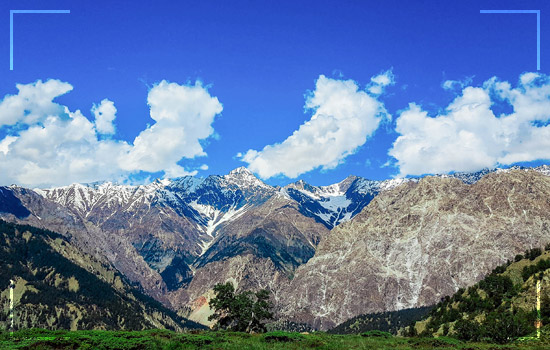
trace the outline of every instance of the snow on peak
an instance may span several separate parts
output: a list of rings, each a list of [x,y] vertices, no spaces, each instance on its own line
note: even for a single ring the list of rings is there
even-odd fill
[[[280,187],[277,193],[277,194],[288,200],[290,200],[292,199],[288,193],[285,187]]]
[[[337,183],[331,185],[325,186],[321,186],[317,187],[318,191],[317,190],[317,194],[323,197],[341,196],[345,195],[345,191],[342,191],[340,184],[342,183]]]
[[[250,170],[243,166],[239,167],[230,171],[229,174],[230,175],[236,176],[239,175],[252,175],[253,177],[253,173]]]
[[[416,179],[404,178],[395,178],[393,179],[385,180],[381,182],[380,181],[379,188],[380,191],[389,190],[408,182],[412,181],[416,181]]]
[[[183,191],[187,193],[191,193],[196,191],[199,186],[206,180],[201,177],[187,176],[177,178],[171,180],[170,187],[173,189]]]
[[[157,179],[158,183],[159,183],[165,187],[170,185],[171,184],[171,180],[166,178],[162,178],[164,179]]]
[[[259,187],[272,189],[272,187],[266,184],[256,177],[251,171],[244,167],[240,167],[230,171],[228,175],[223,176],[223,178],[227,183],[239,186],[250,187]]]
[[[549,176],[550,176],[550,166],[546,165],[544,165],[534,168],[534,170],[539,172],[544,175]]]

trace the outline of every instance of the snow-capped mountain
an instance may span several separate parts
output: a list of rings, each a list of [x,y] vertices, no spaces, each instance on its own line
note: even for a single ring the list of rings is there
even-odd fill
[[[379,192],[390,189],[407,182],[416,180],[404,179],[395,179],[380,181],[369,180],[355,176],[351,176],[338,183],[327,186],[312,186],[301,180],[281,188],[281,192],[300,203],[300,213],[314,218],[319,222],[323,223],[327,228],[331,229],[339,224],[350,220],[362,210]]]
[[[260,205],[272,196],[279,195],[298,202],[302,214],[313,218],[330,229],[343,222],[349,221],[357,214],[379,193],[410,181],[418,181],[418,178],[400,178],[381,181],[370,180],[355,176],[351,176],[338,183],[327,186],[313,186],[301,180],[280,188],[265,184],[244,167],[240,167],[223,176],[214,175],[204,178],[189,176],[173,179],[156,180],[150,184],[136,186],[116,184],[109,182],[86,184],[76,184],[48,189],[33,189],[42,196],[70,209],[85,218],[94,217],[93,212],[101,211],[104,218],[105,213],[130,212],[139,206],[163,206],[173,209],[178,215],[187,217],[196,223],[197,229],[212,237],[218,226],[236,218],[252,207]],[[493,168],[471,173],[461,172],[435,176],[457,178],[467,184],[472,184],[491,172],[505,172],[517,169],[530,169],[517,166],[505,169]],[[550,176],[550,166],[544,165],[532,169]],[[95,223],[102,222],[98,219]]]
[[[69,233],[92,253],[101,251],[114,266],[135,282],[139,282],[146,291],[159,299],[188,285],[193,278],[196,269],[223,259],[232,259],[238,255],[248,254],[274,262],[277,269],[289,274],[312,256],[319,241],[330,229],[339,223],[350,219],[370,201],[378,189],[374,184],[370,190],[361,183],[368,180],[352,177],[334,185],[317,187],[305,185],[302,193],[291,186],[280,188],[265,184],[242,166],[223,176],[212,175],[206,178],[186,177],[158,180],[145,185],[129,186],[109,182],[72,185],[47,189],[6,189],[1,193],[12,209],[2,210],[8,213],[17,211],[16,219],[25,216],[20,221]],[[75,223],[67,226],[62,223],[68,220]]]
[[[537,167],[532,167],[514,166],[507,168],[488,168],[475,172],[456,172],[452,174],[448,174],[438,175],[437,176],[445,178],[447,177],[452,178],[456,178],[467,184],[473,184],[480,180],[484,176],[491,173],[504,173],[509,172],[515,170],[522,170],[527,171],[532,169],[544,175],[550,176],[550,166],[546,165],[542,165]]]
[[[456,174],[452,176],[429,176],[381,193],[347,224],[337,226],[318,245],[314,256],[297,269],[292,280],[280,294],[280,314],[290,321],[307,323],[321,329],[328,329],[357,315],[436,304],[442,297],[455,293],[458,289],[470,286],[491,272],[494,268],[528,249],[544,246],[550,242],[550,187],[549,168],[544,166],[532,169],[524,168],[503,169],[471,174]]]
[[[462,217],[471,203],[459,199],[470,192],[475,200],[477,192],[489,201],[495,189],[485,184],[507,179],[507,189],[514,190],[513,180],[529,181],[545,190],[550,167],[542,166],[534,169],[520,168],[483,170],[476,173],[458,173],[419,179],[393,179],[376,182],[352,175],[338,183],[327,186],[313,186],[301,180],[283,187],[275,187],[265,184],[245,168],[238,168],[223,176],[212,175],[206,178],[186,177],[158,180],[146,185],[132,186],[110,183],[74,184],[62,187],[32,190],[14,186],[0,188],[0,219],[46,228],[62,234],[84,251],[111,265],[153,297],[176,310],[184,307],[194,321],[204,322],[208,315],[206,300],[214,284],[231,280],[240,289],[270,288],[278,300],[290,300],[280,315],[297,320],[296,315],[309,315],[308,323],[324,322],[335,314],[339,320],[361,312],[374,311],[359,302],[361,293],[344,300],[324,300],[308,286],[316,286],[330,295],[338,294],[337,285],[328,283],[331,279],[351,282],[358,269],[362,271],[375,253],[380,255],[376,261],[381,266],[393,236],[414,226],[420,231],[410,231],[410,238],[426,233],[422,221],[432,219],[435,232],[446,227],[436,218],[445,217],[456,221],[456,232],[467,241],[470,233],[459,231],[466,227]],[[418,271],[398,265],[413,258],[431,259],[429,253],[430,241],[420,241],[427,246],[412,253],[407,250],[408,245],[398,240],[404,260],[396,260],[394,269],[400,281],[414,290],[430,283],[414,279]],[[534,209],[525,204],[525,210],[520,212],[504,207],[499,215],[513,223],[517,215],[527,216]],[[496,215],[495,207],[486,205],[482,200],[471,211],[485,219]],[[421,305],[405,295],[406,301],[385,300],[384,308]],[[369,242],[378,242],[360,254],[350,254],[356,245],[360,247]],[[304,309],[297,309],[297,305],[305,305],[305,300],[311,305],[318,305],[320,309],[312,313]],[[364,281],[376,281],[375,277],[366,268]],[[441,189],[441,198],[434,201],[434,188]],[[326,272],[339,266],[347,266],[333,275]],[[379,230],[385,231],[385,240],[377,239]],[[467,222],[472,231],[477,227],[473,219]],[[527,240],[514,251],[534,243]],[[393,223],[395,230],[385,229],[386,223]],[[450,290],[446,280],[438,284]],[[316,281],[321,278],[327,282],[320,286]],[[394,274],[389,269],[377,274]],[[517,195],[508,193],[508,202]],[[522,195],[530,198],[535,191]],[[366,283],[367,289],[377,287]],[[367,231],[363,223],[370,223]],[[376,205],[367,205],[375,199]],[[429,209],[423,203],[432,203]],[[341,310],[331,314],[328,310]]]
[[[348,221],[355,215],[382,189],[391,188],[387,183],[396,180],[382,181],[372,181],[357,177],[351,176],[339,183],[328,186],[313,186],[301,181],[279,188],[267,185],[252,174],[248,169],[240,167],[223,176],[212,175],[206,178],[198,178],[190,176],[174,179],[157,180],[147,185],[134,186],[113,184],[109,182],[88,184],[74,184],[67,186],[48,189],[34,189],[42,196],[72,210],[84,218],[90,219],[96,224],[100,224],[105,220],[120,212],[131,213],[141,207],[164,207],[194,222],[197,230],[205,234],[199,243],[202,254],[215,236],[217,228],[237,218],[253,207],[257,207],[273,196],[282,196],[298,202],[301,213],[314,219],[330,229],[342,222]]]

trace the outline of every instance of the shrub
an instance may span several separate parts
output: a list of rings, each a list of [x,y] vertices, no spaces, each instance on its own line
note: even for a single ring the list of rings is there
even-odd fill
[[[455,347],[462,343],[456,339],[445,337],[439,337],[437,338],[419,338],[413,339],[409,341],[413,347],[430,348],[436,349],[439,348]]]
[[[505,272],[508,265],[506,264],[502,265],[500,265],[495,268],[492,270],[492,274],[500,274]]]
[[[542,254],[542,252],[541,248],[533,248],[530,250],[526,251],[525,257],[532,261]]]
[[[508,276],[495,275],[491,274],[479,283],[479,287],[487,293],[489,298],[493,300],[494,307],[497,307],[501,304],[503,297],[512,293],[514,289],[514,285],[512,281]]]
[[[535,274],[542,271],[546,270],[550,268],[550,259],[543,259],[538,261],[536,265],[533,265],[525,266],[522,271],[522,277],[525,282],[530,277]]]
[[[512,313],[508,311],[504,312],[496,312],[496,311],[489,314],[485,322],[485,326],[486,336],[490,338],[494,342],[503,344],[511,341],[518,337],[524,336],[533,330],[532,321],[534,320],[533,316],[523,311],[519,311],[515,313]]]
[[[374,337],[387,338],[391,338],[392,336],[392,334],[391,333],[377,330],[370,330],[372,331],[368,331],[361,334],[362,337]]]
[[[406,328],[404,336],[409,337],[414,337],[418,336],[418,333],[415,327],[415,324],[411,324]]]
[[[266,332],[265,322],[273,317],[271,310],[274,307],[270,301],[270,292],[267,290],[261,290],[255,293],[247,291],[237,294],[232,284],[229,282],[225,284],[215,284],[214,291],[216,295],[210,302],[210,306],[215,312],[209,316],[208,320],[217,320],[216,327],[235,331],[258,332]]]
[[[291,342],[300,341],[304,339],[304,338],[301,334],[288,332],[275,331],[273,332],[269,332],[264,335],[263,339],[267,342]]]
[[[454,328],[457,337],[462,340],[475,341],[479,341],[484,334],[483,330],[481,326],[477,321],[471,320],[460,319],[455,323]]]
[[[450,326],[449,328],[449,324],[444,324],[442,331],[442,334],[445,336],[447,336],[449,332]]]
[[[206,335],[192,334],[186,334],[185,337],[182,337],[181,340],[182,343],[191,344],[200,347],[210,344],[215,340],[211,337]]]

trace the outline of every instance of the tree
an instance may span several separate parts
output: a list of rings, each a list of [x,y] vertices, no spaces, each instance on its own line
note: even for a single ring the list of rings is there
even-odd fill
[[[472,320],[461,319],[455,322],[454,328],[455,334],[459,339],[471,341],[479,341],[483,334],[483,330],[480,324],[476,321]]]
[[[223,284],[218,284],[214,286],[215,297],[210,301],[210,305],[214,310],[214,314],[209,316],[209,320],[217,320],[216,327],[222,329],[229,329],[234,331],[253,332],[263,332],[266,330],[265,325],[265,321],[273,318],[273,313],[271,312],[272,304],[270,301],[270,292],[267,290],[261,290],[257,292],[248,291],[236,294],[232,284],[230,282]]]
[[[214,315],[209,316],[208,320],[217,320],[217,327],[224,329],[230,328],[233,321],[233,314],[235,295],[235,290],[232,284],[229,282],[225,284],[216,284],[213,289],[216,295],[209,303],[211,308],[214,309]]]
[[[513,313],[509,311],[495,311],[488,314],[486,320],[485,319],[486,334],[495,342],[503,344],[508,342],[518,337],[524,336],[534,330],[532,324],[534,320],[534,316],[524,311],[520,310]]]
[[[249,326],[250,331],[259,332],[265,332],[265,324],[261,321],[266,320],[273,319],[273,313],[270,311],[272,307],[270,300],[270,292],[264,289],[255,293],[256,301],[253,305],[251,322]]]
[[[546,324],[550,323],[550,297],[548,294],[544,293],[541,300],[541,315],[543,324]]]
[[[405,335],[407,337],[414,337],[418,336],[418,333],[415,327],[415,323],[414,323],[410,325],[406,328]]]

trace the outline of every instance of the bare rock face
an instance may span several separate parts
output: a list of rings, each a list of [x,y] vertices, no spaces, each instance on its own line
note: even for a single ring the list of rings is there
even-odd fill
[[[550,178],[532,170],[510,170],[490,173],[474,184],[469,185],[455,178],[427,177],[417,182],[410,182],[380,194],[351,221],[338,226],[322,239],[313,258],[297,269],[293,280],[278,293],[279,316],[292,321],[308,323],[320,329],[327,329],[350,318],[360,314],[423,306],[435,303],[443,296],[452,294],[460,287],[475,283],[496,266],[529,248],[543,245],[550,242]]]
[[[121,272],[132,282],[139,281],[141,286],[152,296],[164,303],[169,304],[165,296],[166,286],[160,274],[149,267],[147,263],[127,238],[102,229],[87,220],[72,206],[67,207],[57,203],[32,190],[19,187],[3,188],[3,192],[10,191],[28,211],[28,216],[18,218],[10,213],[0,213],[0,218],[10,221],[47,229],[64,235],[83,251],[94,256],[101,261],[114,267]]]
[[[217,230],[217,237],[207,251],[195,262],[196,273],[186,290],[187,294],[180,300],[180,304],[188,305],[191,310],[190,318],[198,322],[208,324],[207,317],[211,314],[205,302],[198,302],[211,298],[211,290],[215,284],[230,281],[235,285],[237,291],[248,290],[268,289],[276,293],[282,284],[287,283],[297,267],[305,263],[314,255],[316,246],[323,236],[329,232],[327,228],[313,219],[302,215],[299,211],[299,205],[294,201],[279,194],[271,198],[261,205],[249,211],[244,215]]]
[[[193,279],[186,289],[185,299],[182,299],[188,307],[188,312],[183,314],[187,318],[205,325],[210,325],[213,323],[207,319],[213,312],[210,308],[208,302],[213,296],[212,288],[215,284],[230,282],[235,286],[237,291],[267,289],[273,291],[277,291],[282,283],[288,282],[288,278],[280,271],[270,259],[258,257],[252,254],[237,255],[220,261],[212,262],[197,270]]]
[[[27,225],[17,225],[0,220],[0,259],[3,268],[0,274],[0,303],[7,308],[9,295],[8,281],[15,280],[15,328],[19,329],[36,327],[51,329],[133,329],[137,330],[154,328],[180,330],[189,327],[196,328],[200,325],[176,317],[175,313],[161,306],[130,286],[125,278],[115,269],[78,248],[70,239],[56,233]],[[0,322],[3,328],[9,327],[4,316]]]
[[[246,214],[220,228],[217,232],[217,237],[207,251],[196,261],[195,266],[199,268],[215,261],[219,261],[239,255],[249,254],[271,260],[279,270],[288,274],[292,273],[296,267],[306,262],[314,255],[315,249],[322,236],[328,233],[328,229],[324,225],[317,222],[313,219],[302,215],[298,204],[294,201],[283,196],[279,195],[272,197],[261,205],[249,210]]]
[[[327,329],[356,315],[432,304],[442,297],[478,280],[494,267],[526,249],[550,242],[550,167],[541,167],[535,171],[521,169],[430,177],[419,180],[398,179],[382,181],[372,181],[352,176],[337,184],[317,187],[300,181],[281,188],[266,185],[246,169],[239,168],[223,176],[210,176],[205,179],[186,177],[170,180],[158,180],[148,185],[128,186],[103,183],[31,190],[13,186],[0,188],[0,217],[12,222],[24,223],[58,232],[87,253],[118,270],[131,282],[162,303],[195,320],[206,323],[210,312],[208,302],[215,284],[230,281],[240,290],[267,288],[274,294],[279,319],[309,324],[321,329]]]
[[[238,168],[223,176],[210,176],[204,179],[189,176],[170,180],[158,180],[147,185],[131,186],[108,183],[78,184],[56,188],[31,190],[17,187],[0,187],[0,218],[45,228],[67,235],[85,251],[101,257],[149,294],[166,305],[182,312],[205,303],[194,302],[197,298],[206,296],[215,283],[233,280],[239,289],[256,289],[281,275],[288,281],[297,267],[305,263],[314,255],[317,244],[335,224],[349,220],[377,194],[379,182],[350,177],[336,185],[317,187],[303,183],[283,188],[266,185],[245,168]],[[236,271],[244,271],[241,279],[233,276]],[[265,267],[258,270],[257,264]]]

